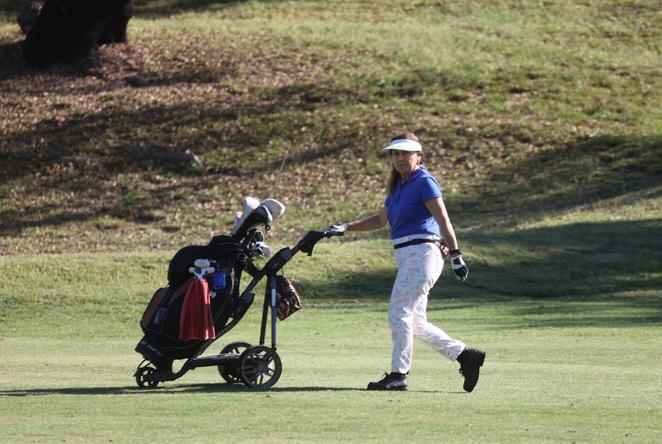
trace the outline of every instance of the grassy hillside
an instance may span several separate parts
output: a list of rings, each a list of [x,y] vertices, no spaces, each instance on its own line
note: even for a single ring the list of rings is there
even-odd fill
[[[656,1],[453,2],[423,1],[355,2],[137,1],[137,11],[129,26],[130,44],[103,47],[89,62],[34,72],[21,62],[19,43],[23,39],[13,18],[21,2],[1,2],[0,41],[0,253],[171,249],[183,243],[207,240],[212,233],[226,232],[243,195],[278,196],[290,209],[273,234],[279,239],[293,239],[301,230],[361,215],[381,206],[385,163],[376,153],[389,137],[405,128],[417,132],[425,145],[425,163],[442,180],[449,206],[461,235],[563,217],[588,208],[623,220],[622,204],[643,208],[636,219],[659,219],[662,176],[662,97],[660,12]],[[199,164],[167,157],[175,152],[196,154]]]

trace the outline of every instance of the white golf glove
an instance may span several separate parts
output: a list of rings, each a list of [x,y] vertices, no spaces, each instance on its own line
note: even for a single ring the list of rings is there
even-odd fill
[[[468,277],[469,271],[467,266],[462,258],[461,254],[459,250],[451,250],[451,263],[452,269],[457,278],[461,281],[465,281]]]
[[[338,225],[331,225],[324,230],[337,232],[339,233],[343,233],[346,232],[347,228],[347,224],[342,224]]]

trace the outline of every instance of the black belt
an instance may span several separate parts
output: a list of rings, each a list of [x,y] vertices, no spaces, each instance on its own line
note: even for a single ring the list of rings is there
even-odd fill
[[[438,246],[440,246],[440,241],[437,239],[415,239],[410,241],[409,241],[398,244],[393,247],[395,249],[403,248],[408,246],[421,244],[424,243],[433,243],[437,245]]]

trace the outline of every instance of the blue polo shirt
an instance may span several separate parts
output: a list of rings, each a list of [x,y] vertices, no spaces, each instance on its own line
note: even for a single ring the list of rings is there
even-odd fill
[[[393,193],[386,198],[385,203],[388,219],[391,226],[391,238],[395,239],[405,236],[420,234],[431,234],[441,236],[440,228],[425,205],[425,201],[443,196],[439,182],[422,166],[411,174],[406,182],[398,182]]]

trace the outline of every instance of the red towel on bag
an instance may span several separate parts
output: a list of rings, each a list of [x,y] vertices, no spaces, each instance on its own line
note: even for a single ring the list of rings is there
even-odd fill
[[[215,338],[215,330],[211,313],[211,305],[208,284],[205,279],[194,279],[191,283],[184,298],[180,315],[180,319],[179,340],[206,340]]]

